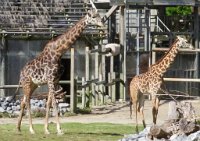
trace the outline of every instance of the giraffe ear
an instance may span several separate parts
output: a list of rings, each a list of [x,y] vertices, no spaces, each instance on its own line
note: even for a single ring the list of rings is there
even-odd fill
[[[93,8],[89,10],[88,11],[88,16],[92,17],[96,17],[94,16],[97,15],[97,10]]]
[[[91,12],[92,14],[91,10],[88,10],[87,13],[90,18],[91,16]]]
[[[181,37],[179,36],[176,37],[178,38],[176,39],[181,40]]]

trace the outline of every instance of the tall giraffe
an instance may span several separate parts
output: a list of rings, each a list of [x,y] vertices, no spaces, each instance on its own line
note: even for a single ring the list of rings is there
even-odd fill
[[[138,127],[137,112],[139,112],[142,116],[142,118],[143,126],[146,127],[143,110],[144,106],[144,94],[146,93],[151,95],[152,99],[152,107],[153,105],[152,111],[153,119],[153,123],[156,124],[157,117],[159,105],[159,100],[157,96],[156,95],[158,91],[159,90],[163,80],[163,76],[164,74],[173,62],[177,54],[180,47],[191,47],[191,45],[187,43],[187,40],[178,36],[177,38],[171,46],[167,53],[160,59],[154,64],[151,66],[149,68],[147,72],[134,76],[130,83],[130,100],[133,105],[135,109],[136,119],[136,131],[138,131]]]
[[[34,90],[40,85],[42,85],[47,84],[48,86],[49,91],[48,98],[46,106],[46,111],[45,124],[44,128],[45,130],[45,134],[49,134],[48,125],[48,115],[51,104],[56,113],[57,133],[62,135],[62,131],[60,126],[58,113],[56,100],[54,95],[61,89],[57,90],[58,82],[58,81],[60,77],[60,68],[61,64],[60,63],[62,55],[67,51],[80,35],[87,25],[90,24],[99,26],[103,26],[100,15],[98,14],[96,9],[91,9],[93,10],[89,10],[87,14],[81,19],[72,27],[67,31],[63,34],[59,36],[55,39],[51,41],[50,41],[45,45],[44,49],[41,53],[41,54],[31,61],[26,64],[21,71],[20,76],[19,84],[21,84],[23,89],[24,96],[22,101],[21,104],[21,108],[20,115],[19,115],[17,127],[18,131],[20,131],[21,123],[23,114],[25,107],[26,106],[29,117],[29,129],[31,134],[35,133],[33,128],[30,107],[30,98]]]

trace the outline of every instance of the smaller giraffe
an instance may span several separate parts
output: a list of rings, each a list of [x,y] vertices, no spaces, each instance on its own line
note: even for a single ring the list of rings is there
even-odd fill
[[[153,105],[152,111],[153,119],[153,123],[156,124],[157,117],[159,105],[159,100],[157,96],[156,95],[162,83],[164,74],[173,62],[177,54],[180,47],[191,47],[191,45],[187,43],[187,40],[178,36],[166,54],[159,60],[156,63],[149,67],[148,71],[144,73],[137,75],[131,80],[130,85],[130,104],[131,108],[133,103],[133,105],[135,110],[136,120],[136,130],[138,133],[138,124],[137,113],[140,113],[142,117],[142,122],[145,129],[146,126],[144,118],[144,111],[143,113],[144,107],[144,94],[150,94],[152,98],[152,107]]]

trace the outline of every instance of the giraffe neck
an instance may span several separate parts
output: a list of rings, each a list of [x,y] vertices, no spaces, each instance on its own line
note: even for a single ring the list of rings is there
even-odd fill
[[[71,47],[71,46],[81,34],[87,25],[87,16],[84,17],[80,20],[72,27],[66,32],[60,36],[55,39],[54,42],[54,43],[56,47],[56,51],[61,54],[61,55],[65,53],[67,49]]]
[[[156,74],[163,76],[164,74],[170,66],[171,63],[173,63],[176,56],[178,52],[179,47],[177,46],[177,42],[179,41],[175,41],[175,43],[173,43],[168,52],[159,60],[151,67],[155,69]]]

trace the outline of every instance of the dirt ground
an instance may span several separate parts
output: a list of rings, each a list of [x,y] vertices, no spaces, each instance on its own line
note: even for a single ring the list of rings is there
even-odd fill
[[[115,123],[122,124],[133,124],[135,123],[134,112],[132,120],[130,117],[129,107],[129,103],[127,102],[117,102],[114,104],[106,105],[104,106],[94,107],[91,114],[86,114],[82,115],[80,114],[76,116],[64,117],[60,117],[61,123],[70,122],[90,123],[99,122]],[[167,120],[168,109],[168,105],[170,101],[164,101],[164,100],[160,102],[159,112],[158,115],[157,124],[161,124],[166,120]],[[147,124],[147,126],[152,124],[152,117],[151,110],[152,106],[151,105],[151,101],[146,100],[144,108],[145,120]],[[16,118],[0,118],[0,124],[16,124],[17,120]],[[200,117],[200,100],[188,100],[193,103],[191,104],[194,106],[197,116]],[[44,123],[44,119],[42,118],[34,118],[33,121],[34,124],[42,124]],[[23,123],[28,123],[28,119],[24,118],[22,122]],[[55,122],[54,118],[50,118],[49,122]],[[139,117],[139,124],[143,124],[142,123]]]

